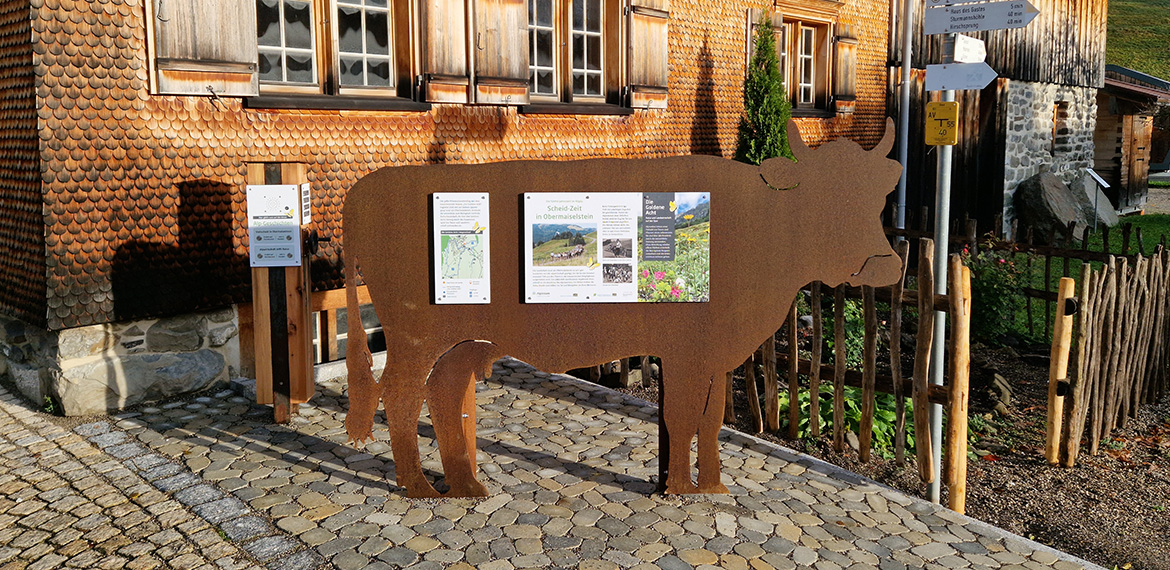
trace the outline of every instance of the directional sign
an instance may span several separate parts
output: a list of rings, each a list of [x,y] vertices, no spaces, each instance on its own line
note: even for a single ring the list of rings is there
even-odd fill
[[[963,35],[946,36],[954,39],[953,46],[946,46],[952,50],[952,58],[955,63],[977,63],[984,62],[986,58],[986,49],[983,40]]]
[[[926,0],[926,6],[928,7],[946,6],[951,5],[976,3],[986,1],[984,0]]]
[[[958,106],[957,102],[927,102],[926,108],[925,141],[927,145],[938,146],[957,144],[957,130]]]
[[[997,77],[997,73],[984,62],[977,63],[937,64],[927,66],[925,86],[927,91],[952,90],[982,89]]]
[[[924,31],[926,35],[1005,29],[1022,28],[1031,22],[1039,12],[1033,5],[1026,0],[1005,1],[946,6],[927,9],[925,16]]]

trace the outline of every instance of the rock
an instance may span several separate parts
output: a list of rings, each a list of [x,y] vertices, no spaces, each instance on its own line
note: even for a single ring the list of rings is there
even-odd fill
[[[247,399],[251,401],[256,401],[256,379],[242,378],[237,377],[230,380],[230,388],[239,396]]]
[[[847,431],[845,434],[845,439],[847,443],[850,447],[856,451],[860,449],[860,443],[857,435],[852,432]]]
[[[1098,227],[1102,225],[1110,227],[1117,226],[1120,221],[1112,203],[1094,179],[1089,174],[1083,174],[1072,183],[1072,189],[1081,191],[1085,196],[1085,206],[1084,215],[1090,227],[1096,218]]]
[[[1007,380],[1001,374],[995,374],[992,379],[992,385],[995,390],[995,399],[1007,406],[1012,405],[1012,390]]]
[[[224,356],[208,348],[189,353],[155,354],[133,354],[121,356],[117,365],[107,361],[92,362],[63,370],[55,386],[65,416],[104,414],[146,401],[161,399],[206,388],[223,378],[226,369]]]
[[[1021,232],[1025,226],[1032,228],[1034,241],[1044,243],[1054,230],[1057,236],[1063,235],[1069,221],[1077,223],[1075,231],[1077,236],[1091,221],[1083,213],[1092,206],[1082,191],[1074,192],[1052,173],[1042,172],[1020,183],[1014,195],[1014,207],[1016,216],[1021,224]]]
[[[142,336],[144,333],[138,325],[132,325],[120,334],[124,337],[133,337]]]
[[[798,320],[798,329],[813,329],[813,319],[812,315],[801,315]]]
[[[235,316],[235,312],[233,308],[230,307],[213,312],[207,315],[207,319],[211,322],[218,323],[222,323],[231,322]]]
[[[650,378],[660,378],[660,369],[659,364],[655,363],[650,363]]]
[[[211,347],[219,347],[224,345],[239,333],[238,328],[232,324],[210,330],[208,334],[209,343]]]
[[[1020,361],[1029,365],[1044,368],[1048,368],[1051,361],[1049,355],[1028,354],[1020,356]]]
[[[116,341],[115,337],[111,334],[101,325],[95,325],[62,330],[58,334],[58,358],[62,360],[87,357],[104,351],[113,347]]]
[[[39,369],[35,367],[24,366],[17,364],[9,364],[8,369],[9,376],[13,381],[17,390],[28,399],[38,406],[43,402],[46,395],[43,380]]]
[[[189,352],[199,349],[203,342],[203,336],[200,330],[201,320],[198,316],[188,315],[178,317],[159,320],[148,329],[146,333],[147,346],[152,352]]]
[[[998,402],[993,409],[996,414],[1000,416],[1008,416],[1010,412],[1007,406],[1002,402]]]

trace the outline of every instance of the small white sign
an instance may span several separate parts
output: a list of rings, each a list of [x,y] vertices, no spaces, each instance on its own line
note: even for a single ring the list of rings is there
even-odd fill
[[[490,238],[488,193],[432,193],[432,213],[435,304],[490,304]]]
[[[297,185],[248,185],[246,191],[249,237],[249,254],[251,267],[284,267],[301,265],[301,248],[300,219],[301,215],[300,190]]]
[[[308,225],[312,223],[311,212],[311,188],[310,183],[306,182],[300,185],[301,197],[301,225]]]
[[[963,35],[954,35],[953,58],[955,63],[980,63],[986,61],[986,50],[984,40]]]
[[[927,66],[925,89],[929,91],[982,89],[998,76],[997,74],[986,62],[974,63],[934,64]]]
[[[973,32],[990,30],[1022,28],[1027,25],[1038,15],[1039,11],[1026,0],[1012,0],[1006,1],[948,6],[927,9],[924,18],[924,33],[928,35],[951,33]]]

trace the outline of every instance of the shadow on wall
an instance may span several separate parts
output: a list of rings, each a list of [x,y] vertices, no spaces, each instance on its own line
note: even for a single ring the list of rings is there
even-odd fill
[[[186,313],[230,306],[235,301],[248,300],[250,293],[250,274],[246,256],[236,254],[233,238],[232,197],[235,187],[219,181],[198,179],[179,182],[176,186],[176,204],[173,217],[158,208],[147,209],[140,204],[127,213],[128,223],[147,218],[158,234],[175,236],[170,239],[151,238],[125,242],[119,246],[112,264],[112,288],[115,318],[119,321]]]
[[[691,144],[690,153],[708,155],[723,156],[723,150],[720,143],[715,99],[714,64],[711,52],[708,46],[708,39],[705,38],[696,61],[698,68],[697,85],[695,94],[694,113],[694,119],[691,128]]]

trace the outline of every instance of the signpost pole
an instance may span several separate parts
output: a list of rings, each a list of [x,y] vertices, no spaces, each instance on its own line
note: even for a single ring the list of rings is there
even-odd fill
[[[915,13],[915,6],[918,2],[914,0],[904,0],[902,14],[902,59],[898,141],[899,149],[899,160],[903,166],[897,189],[896,198],[895,227],[899,229],[905,229],[905,218],[909,160],[909,122],[911,97],[912,43],[912,26]]]
[[[947,290],[952,159],[953,145],[936,146],[938,153],[937,164],[934,240],[937,253],[935,257],[935,294],[946,295]],[[932,460],[935,475],[929,486],[929,497],[932,502],[937,504],[941,501],[942,404],[931,404],[930,433],[933,453]],[[946,325],[946,312],[935,310],[935,332],[931,354],[931,383],[940,386],[944,384],[944,373]],[[944,90],[941,97],[944,102],[955,102],[955,90]],[[953,63],[953,54],[945,56],[945,63]],[[948,40],[952,43],[954,34],[948,34]]]

